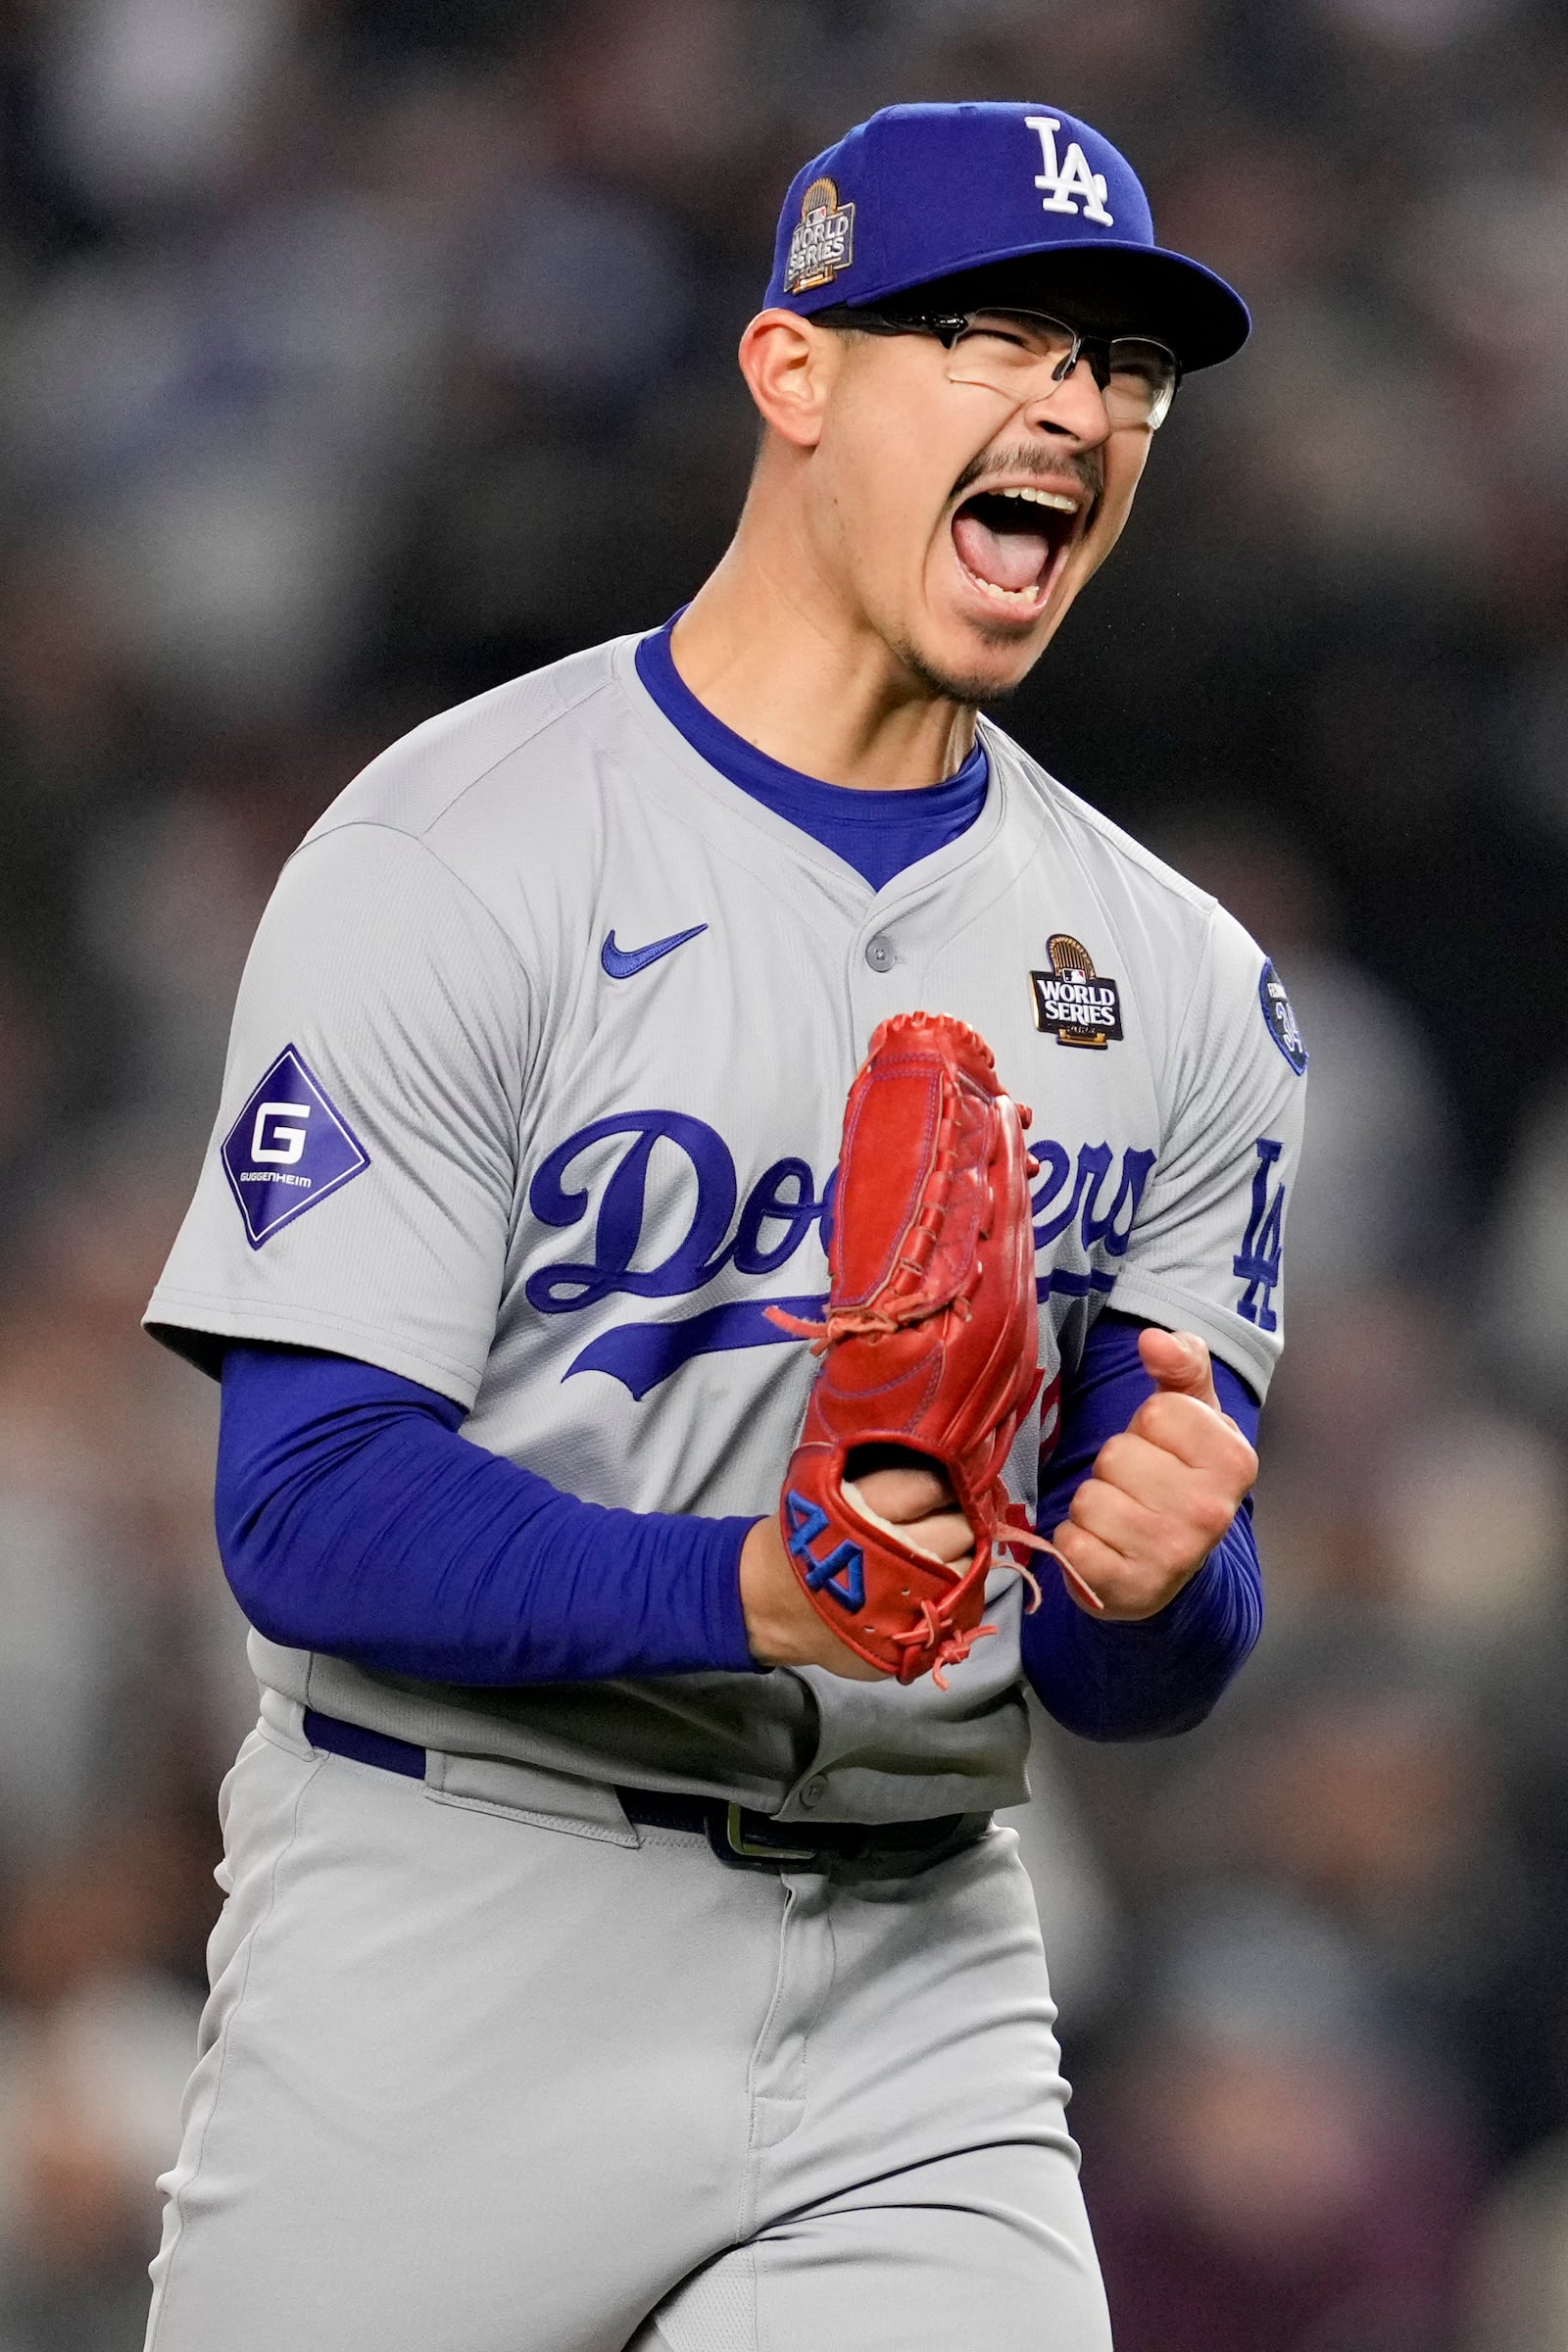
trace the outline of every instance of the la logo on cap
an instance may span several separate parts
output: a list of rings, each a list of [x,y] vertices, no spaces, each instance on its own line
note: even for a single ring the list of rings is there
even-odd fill
[[[1042,209],[1077,216],[1080,208],[1075,198],[1082,197],[1082,217],[1106,226],[1114,226],[1113,216],[1104,208],[1108,185],[1104,175],[1094,172],[1081,144],[1075,140],[1069,145],[1064,159],[1058,161],[1055,137],[1061,126],[1058,119],[1043,116],[1026,116],[1026,125],[1038,133],[1043,151],[1044,171],[1035,176],[1034,186],[1046,191]]]

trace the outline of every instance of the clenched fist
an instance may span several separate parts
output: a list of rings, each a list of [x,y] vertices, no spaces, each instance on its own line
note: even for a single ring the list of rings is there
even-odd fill
[[[1208,1348],[1196,1335],[1147,1328],[1139,1337],[1141,1358],[1158,1390],[1138,1408],[1126,1430],[1106,1442],[1073,1497],[1068,1516],[1053,1530],[1053,1543],[1099,1600],[1106,1620],[1137,1621],[1153,1616],[1170,1603],[1224,1537],[1257,1474],[1257,1455],[1234,1421],[1222,1410],[1213,1381]]]

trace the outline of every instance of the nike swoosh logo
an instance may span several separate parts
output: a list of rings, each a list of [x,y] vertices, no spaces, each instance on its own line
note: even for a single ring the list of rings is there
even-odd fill
[[[640,949],[625,951],[617,946],[613,929],[607,935],[601,951],[601,965],[609,977],[619,979],[632,977],[706,931],[709,926],[705,923],[654,942]]]

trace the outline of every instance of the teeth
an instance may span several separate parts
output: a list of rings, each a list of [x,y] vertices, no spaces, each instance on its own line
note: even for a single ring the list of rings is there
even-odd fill
[[[1001,600],[1018,603],[1033,603],[1038,602],[1042,592],[1038,582],[1017,590],[1010,590],[985,579],[964,565],[967,575],[990,595]]]
[[[1043,505],[1060,512],[1076,514],[1079,502],[1071,496],[1033,488],[1016,487],[1004,489],[998,494],[1006,498]]]

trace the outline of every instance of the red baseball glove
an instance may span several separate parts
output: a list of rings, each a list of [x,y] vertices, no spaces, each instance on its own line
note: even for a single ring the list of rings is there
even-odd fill
[[[986,1579],[999,1551],[1054,1548],[1034,1533],[1004,1486],[1004,1464],[1040,1385],[1034,1240],[1027,1178],[1036,1171],[1022,1139],[1031,1117],[1003,1092],[989,1048],[971,1028],[948,1016],[911,1012],[882,1022],[848,1097],[830,1257],[831,1288],[825,1323],[812,1326],[774,1308],[771,1319],[811,1342],[823,1360],[780,1497],[782,1537],[809,1599],[837,1636],[866,1660],[906,1684],[929,1670],[945,1689],[944,1669],[996,1628],[982,1624]],[[975,1541],[968,1560],[946,1565],[869,1510],[851,1478],[851,1455],[867,1445],[908,1448],[941,1464]]]

